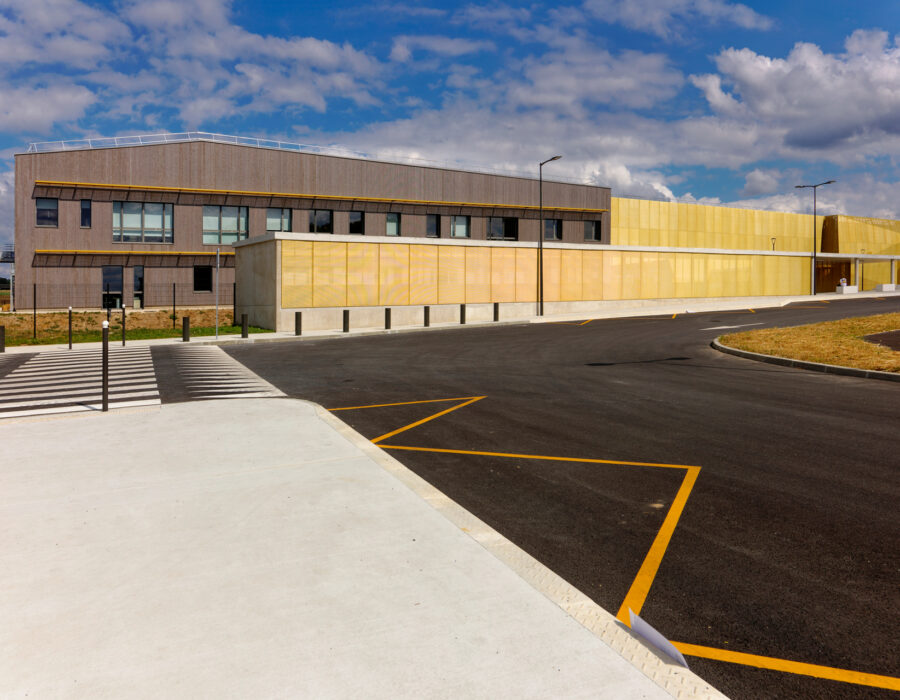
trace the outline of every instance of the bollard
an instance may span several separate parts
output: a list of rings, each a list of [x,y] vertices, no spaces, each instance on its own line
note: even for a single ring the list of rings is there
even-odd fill
[[[350,327],[350,312],[348,308],[343,311],[343,332],[348,334]]]
[[[176,283],[172,283],[172,315],[173,329],[177,328],[176,327],[176,318],[177,320],[176,311]]]
[[[126,343],[126,311],[123,303],[122,310],[122,317],[121,321],[122,333],[122,346],[124,347]]]
[[[186,316],[181,320],[183,321],[182,328],[182,341],[187,343],[190,339],[190,316]]]
[[[460,304],[460,324],[465,324],[466,322],[466,305],[464,304]]]
[[[430,306],[425,305],[424,308],[424,327],[430,327]]]
[[[69,306],[68,311],[68,348],[71,350],[73,346],[72,329],[72,308],[73,307]]]
[[[498,323],[499,319],[499,302],[494,302],[493,305],[493,321]]]
[[[241,316],[241,338],[248,338],[249,334],[249,329],[248,314],[244,313]]]
[[[298,310],[295,314],[295,336],[300,336],[302,333],[302,312]]]
[[[0,326],[0,353],[5,353],[5,326]]]
[[[107,413],[108,409],[109,379],[109,322],[105,320],[102,324],[102,411]]]
[[[391,330],[391,308],[385,308],[385,317],[384,326],[386,330]]]
[[[36,308],[37,304],[36,283],[34,283],[33,286],[33,339],[36,339]]]
[[[232,292],[233,296],[233,302],[232,317],[235,321],[237,317],[237,305],[236,286],[236,282],[233,282],[233,288]]]

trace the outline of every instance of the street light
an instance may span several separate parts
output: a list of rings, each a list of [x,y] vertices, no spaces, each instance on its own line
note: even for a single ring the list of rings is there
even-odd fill
[[[814,200],[813,215],[813,237],[812,241],[813,249],[811,282],[812,295],[816,295],[816,282],[815,278],[817,258],[816,239],[817,226],[816,223],[816,200],[817,188],[825,185],[835,183],[835,179],[812,185],[798,185],[794,187],[798,189],[809,188],[813,189]]]
[[[538,268],[539,306],[539,316],[543,316],[544,310],[543,277],[543,248],[544,228],[542,195],[542,168],[547,163],[561,159],[562,155],[556,155],[548,159],[539,163],[539,245]]]

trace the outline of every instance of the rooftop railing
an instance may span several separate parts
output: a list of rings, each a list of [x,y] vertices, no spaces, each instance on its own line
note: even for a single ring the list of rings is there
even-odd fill
[[[508,170],[467,163],[449,163],[396,154],[376,156],[339,145],[323,146],[197,131],[189,132],[95,138],[29,143],[26,153],[39,153],[87,150],[202,141],[314,154],[436,168],[467,171],[482,174],[502,175],[530,179],[534,179],[533,174],[520,170]],[[596,185],[583,179],[554,176],[544,181],[553,181],[571,184]]]

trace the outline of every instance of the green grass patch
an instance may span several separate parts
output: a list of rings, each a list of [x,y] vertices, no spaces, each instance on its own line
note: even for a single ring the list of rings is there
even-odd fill
[[[26,337],[7,337],[6,345],[13,346],[64,344],[68,343],[67,329],[58,330],[54,328],[41,330],[38,338]],[[130,340],[139,340],[169,338],[182,338],[182,328],[147,329],[143,328],[126,329],[126,343]],[[74,331],[72,338],[74,343],[100,342],[102,338],[102,331]],[[191,328],[190,332],[191,338],[214,336],[216,331],[215,326]],[[219,335],[239,335],[241,331],[241,326],[219,326]],[[122,338],[121,326],[111,324],[109,336],[111,342],[116,341],[120,343]],[[253,334],[274,332],[270,330],[251,326],[247,329]]]

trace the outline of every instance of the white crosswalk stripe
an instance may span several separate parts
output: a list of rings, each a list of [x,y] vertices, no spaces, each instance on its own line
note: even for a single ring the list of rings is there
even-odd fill
[[[284,393],[232,358],[217,346],[205,345],[205,346],[178,347],[176,358],[176,366],[182,382],[192,399],[282,397]]]
[[[35,355],[0,380],[0,419],[5,418],[85,411],[98,411],[102,409],[102,349],[94,349],[50,352]],[[120,348],[111,346],[109,360],[109,408],[160,405],[160,397],[149,347]]]

